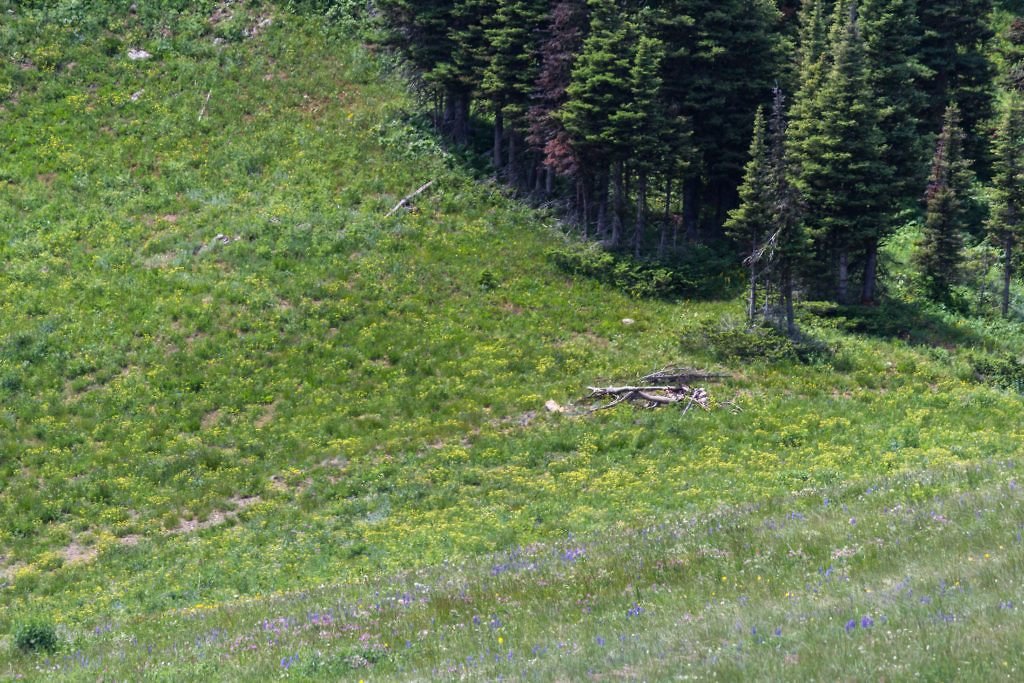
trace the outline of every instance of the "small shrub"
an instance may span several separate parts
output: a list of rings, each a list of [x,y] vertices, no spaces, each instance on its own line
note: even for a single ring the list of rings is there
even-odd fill
[[[30,618],[16,623],[12,631],[14,646],[23,653],[52,652],[58,648],[59,642],[55,628],[52,623],[38,618]]]
[[[632,256],[607,252],[596,244],[550,249],[547,255],[559,269],[570,275],[592,278],[641,298],[682,298],[711,299],[728,298],[735,294],[742,283],[742,277],[735,270],[735,258],[703,245],[694,245],[687,251],[664,261],[638,259]]]
[[[489,269],[485,269],[480,275],[478,279],[478,284],[481,289],[485,291],[495,290],[499,285],[499,281],[493,272]]]
[[[976,356],[971,358],[971,365],[974,371],[983,381],[1005,389],[1011,389],[1019,393],[1024,393],[1024,364],[1018,359],[1010,357],[997,358]]]
[[[814,341],[792,340],[772,327],[746,327],[745,323],[730,319],[719,321],[708,321],[683,336],[683,346],[690,349],[705,348],[720,359],[747,362],[758,360],[773,362],[788,360],[806,364],[816,364],[829,361],[835,354],[835,350],[820,342]]]

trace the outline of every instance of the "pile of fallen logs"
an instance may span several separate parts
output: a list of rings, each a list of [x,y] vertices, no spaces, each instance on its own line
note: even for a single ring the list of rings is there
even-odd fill
[[[639,378],[636,385],[597,387],[588,387],[591,393],[582,400],[588,401],[614,399],[607,403],[591,408],[591,412],[608,409],[624,402],[637,402],[648,408],[655,408],[665,405],[684,404],[682,413],[686,414],[692,407],[697,406],[705,410],[710,410],[710,398],[705,388],[689,386],[694,381],[710,380],[728,376],[700,371],[690,368],[669,367]]]

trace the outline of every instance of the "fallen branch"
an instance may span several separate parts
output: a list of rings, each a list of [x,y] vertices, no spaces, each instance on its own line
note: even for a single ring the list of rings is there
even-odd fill
[[[401,200],[385,217],[386,218],[390,217],[400,209],[408,205],[411,200],[432,186],[434,181],[432,180],[424,185]]]
[[[210,89],[206,97],[200,113],[198,117],[198,122],[202,122],[201,121],[205,113],[206,108],[212,94],[212,89]]]
[[[709,410],[709,396],[704,388],[692,388],[684,386],[658,386],[654,387],[632,386],[622,386],[620,387],[587,387],[591,392],[584,400],[613,397],[613,402],[593,408],[591,412],[608,409],[626,401],[646,401],[648,407],[686,403],[684,414],[694,405],[698,405],[705,410]]]
[[[697,380],[703,381],[724,378],[730,376],[726,374],[701,371],[691,368],[667,367],[643,377],[638,381],[652,384],[657,383],[663,384],[672,383],[679,385]]]

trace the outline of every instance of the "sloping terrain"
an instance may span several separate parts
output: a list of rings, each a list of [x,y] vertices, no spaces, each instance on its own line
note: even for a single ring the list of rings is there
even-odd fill
[[[1020,325],[913,313],[889,326],[818,307],[801,314],[814,354],[745,354],[739,302],[646,301],[559,271],[545,252],[564,239],[552,216],[518,203],[470,169],[470,153],[444,151],[420,120],[396,65],[341,33],[268,6],[212,3],[87,12],[68,2],[40,11],[2,2],[0,152],[0,634],[0,676],[221,678],[407,676],[652,676],[904,676],[926,667],[932,678],[1013,675],[1022,665],[1019,630],[1013,626],[1019,604],[1021,396],[980,382],[970,350],[1006,357],[1022,351]],[[627,380],[673,363],[726,373],[708,386],[713,408],[548,412],[546,400],[569,406],[593,384]],[[14,644],[17,626],[31,617],[55,624],[62,643],[58,653],[24,653]],[[390,218],[385,214],[428,180],[434,185]]]

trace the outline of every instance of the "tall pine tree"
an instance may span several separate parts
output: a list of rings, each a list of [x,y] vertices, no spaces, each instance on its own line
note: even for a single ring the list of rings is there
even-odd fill
[[[658,35],[666,46],[666,55],[663,65],[664,99],[670,108],[691,122],[694,159],[689,175],[683,181],[683,225],[689,237],[696,238],[701,204],[708,204],[707,219],[713,236],[724,222],[727,212],[735,203],[735,190],[742,176],[754,113],[781,68],[784,53],[777,34],[780,18],[779,12],[771,0],[665,0],[661,5]]]
[[[558,120],[568,133],[575,155],[580,161],[578,170],[583,199],[583,222],[585,232],[590,220],[590,207],[596,194],[599,211],[603,212],[607,197],[609,164],[614,165],[615,201],[612,222],[611,246],[616,248],[621,245],[624,192],[624,163],[630,152],[614,117],[631,98],[631,44],[629,28],[614,0],[589,0],[588,4],[591,10],[590,31],[573,66],[571,82],[566,91],[567,100],[557,114]],[[605,225],[599,219],[599,227],[603,235]]]
[[[482,70],[480,89],[494,116],[493,163],[500,168],[502,162],[502,139],[507,136],[509,144],[507,171],[510,181],[514,182],[516,174],[516,141],[523,130],[539,67],[536,56],[538,47],[537,38],[546,7],[544,0],[498,0],[496,11],[484,20],[484,36],[487,46],[487,61]],[[506,121],[511,126],[508,135],[503,135]]]
[[[989,46],[993,36],[991,17],[993,8],[993,0],[930,0],[921,2],[918,10],[923,32],[919,50],[920,62],[931,72],[927,82],[929,108],[921,133],[926,134],[940,127],[946,105],[951,102],[957,103],[961,111],[962,125],[966,135],[965,146],[966,156],[979,161],[987,156],[987,139],[983,124],[993,115],[993,89],[994,68],[989,53]]]
[[[726,233],[739,244],[744,257],[744,265],[749,269],[747,314],[751,324],[755,320],[759,281],[770,265],[762,252],[763,242],[767,239],[772,209],[768,189],[770,174],[763,106],[756,111],[749,154],[750,158],[745,168],[743,180],[738,189],[740,204],[730,212],[725,225]]]
[[[801,96],[813,98],[798,108],[799,116],[792,125],[792,155],[800,169],[797,184],[807,204],[807,226],[814,243],[817,263],[809,274],[813,277],[822,272],[834,273],[834,288],[828,288],[818,279],[819,296],[829,289],[839,303],[849,303],[850,268],[857,257],[864,265],[861,300],[868,303],[874,298],[876,273],[874,256],[887,219],[892,170],[885,162],[885,138],[881,130],[877,98],[870,87],[864,46],[857,20],[855,5],[851,4],[844,11],[837,11],[830,47],[830,70],[816,93],[802,90]]]
[[[960,195],[966,189],[962,180],[967,163],[962,159],[964,135],[959,126],[959,111],[955,104],[947,108],[943,127],[937,143],[925,196],[926,208],[924,234],[913,257],[926,294],[935,301],[951,302],[951,287],[959,282],[963,255],[963,210]]]
[[[1019,96],[1013,96],[1003,115],[994,139],[993,152],[993,184],[992,209],[988,227],[990,237],[1003,249],[1003,286],[1001,312],[1004,317],[1009,315],[1010,297],[1010,284],[1013,272],[1013,262],[1021,239],[1024,220],[1024,104]]]

